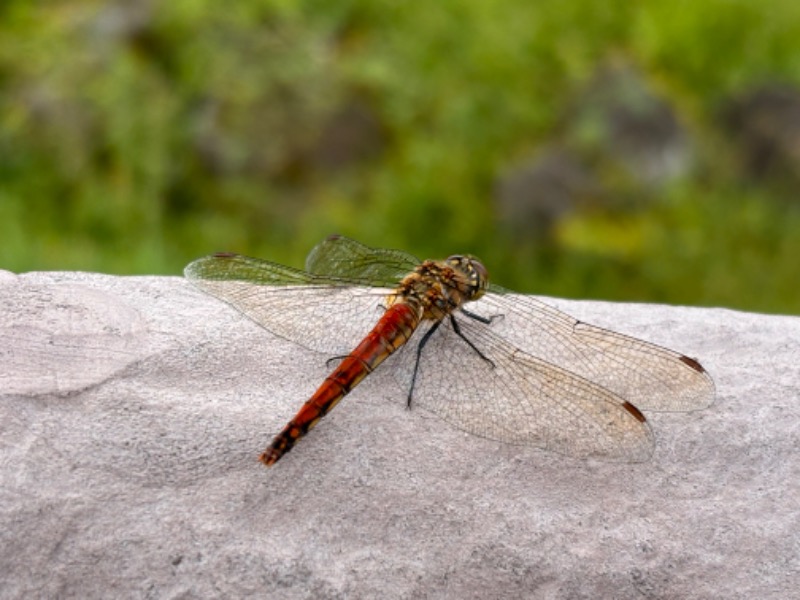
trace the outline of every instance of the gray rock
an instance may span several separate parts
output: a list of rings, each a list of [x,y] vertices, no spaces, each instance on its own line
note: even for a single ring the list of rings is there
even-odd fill
[[[0,275],[0,598],[198,597],[365,598],[786,598],[795,595],[800,568],[800,319],[712,309],[549,300],[572,315],[697,356],[717,381],[717,403],[695,413],[649,414],[659,444],[649,463],[628,464],[582,461],[466,435],[422,410],[409,410],[379,369],[271,470],[261,466],[256,457],[325,376],[326,358],[279,339],[179,278],[121,277],[79,273]]]

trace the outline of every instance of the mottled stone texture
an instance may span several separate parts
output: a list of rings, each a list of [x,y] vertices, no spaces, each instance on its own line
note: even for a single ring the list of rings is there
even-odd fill
[[[532,449],[503,445],[460,433],[423,410],[406,410],[402,394],[380,370],[349,396],[291,453],[269,471],[257,461],[258,455],[324,377],[326,359],[273,336],[179,278],[121,277],[76,273],[0,273],[0,598],[111,598],[277,597],[284,598],[796,598],[800,561],[800,319],[723,310],[552,300],[557,306],[582,319],[659,343],[699,358],[717,381],[717,402],[712,408],[694,413],[649,415],[659,442],[653,461],[641,465],[572,460]]]

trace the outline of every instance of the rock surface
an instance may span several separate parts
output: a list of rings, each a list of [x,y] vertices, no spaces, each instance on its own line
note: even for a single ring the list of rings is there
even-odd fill
[[[280,597],[285,598],[787,598],[797,595],[800,561],[800,318],[751,314],[728,310],[547,300],[576,317],[658,343],[699,358],[717,382],[717,402],[709,409],[692,413],[648,414],[659,441],[649,463],[621,464],[576,460],[468,436],[421,410],[410,410],[377,372],[350,395],[296,449],[268,471],[255,458],[325,376],[325,358],[276,337],[179,278],[121,277],[80,273],[32,273],[18,276],[2,271],[0,281],[0,598],[110,598]]]

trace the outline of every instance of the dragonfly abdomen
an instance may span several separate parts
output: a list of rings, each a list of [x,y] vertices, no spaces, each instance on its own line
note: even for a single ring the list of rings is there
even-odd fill
[[[271,466],[293,447],[296,442],[316,425],[319,420],[326,414],[346,395],[390,355],[405,344],[410,338],[420,321],[419,311],[407,303],[401,302],[389,307],[376,325],[360,344],[342,361],[273,441],[259,459],[265,464]]]

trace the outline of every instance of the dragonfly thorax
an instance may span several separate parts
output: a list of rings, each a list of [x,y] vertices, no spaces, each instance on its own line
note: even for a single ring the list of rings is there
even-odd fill
[[[480,298],[484,293],[488,284],[488,275],[484,266],[473,257],[454,255],[443,261],[426,260],[402,280],[394,293],[389,296],[388,305],[403,302],[414,307],[421,319],[440,320],[466,303]]]

